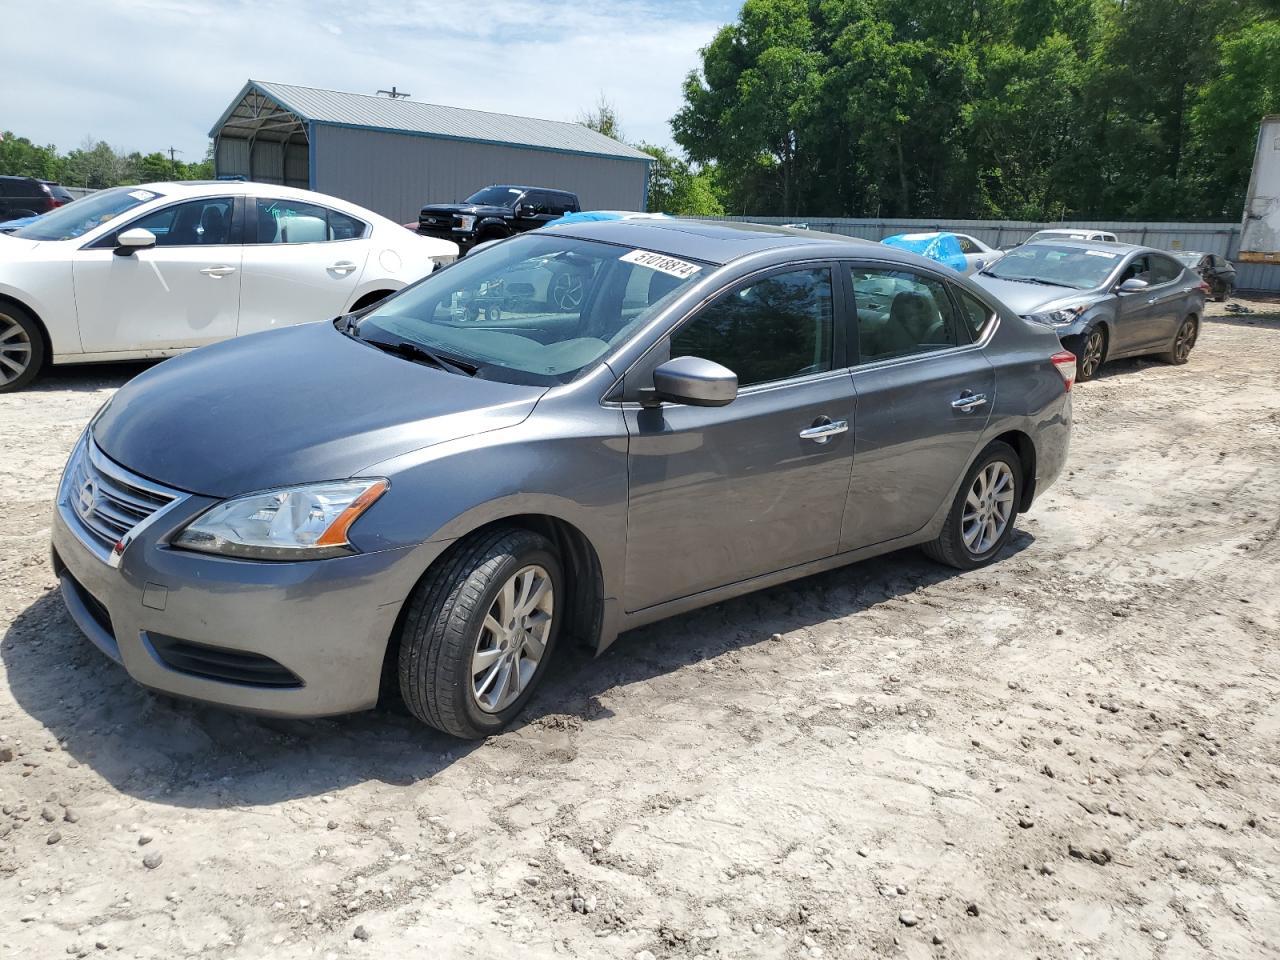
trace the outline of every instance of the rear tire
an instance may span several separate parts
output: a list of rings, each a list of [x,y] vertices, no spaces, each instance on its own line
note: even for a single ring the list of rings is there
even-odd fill
[[[1160,355],[1160,359],[1171,365],[1181,365],[1188,362],[1190,353],[1194,346],[1198,337],[1199,324],[1196,318],[1188,315],[1183,321],[1179,328],[1172,345],[1168,351]]]
[[[463,739],[478,739],[500,732],[523,708],[547,669],[560,629],[566,595],[560,560],[552,544],[542,536],[522,529],[506,527],[487,531],[457,543],[417,587],[410,598],[401,630],[398,669],[400,690],[406,707],[420,720],[444,732]],[[531,596],[537,591],[539,606],[524,609],[522,589]],[[548,593],[538,592],[543,582]]]
[[[29,312],[13,303],[0,301],[0,393],[15,391],[24,388],[37,376],[45,362],[45,343],[39,324]]]
[[[1022,464],[1016,452],[1007,444],[997,441],[987,447],[969,470],[957,493],[938,538],[923,546],[924,553],[938,562],[963,570],[973,569],[990,563],[1008,542],[1012,535],[1022,492]]]

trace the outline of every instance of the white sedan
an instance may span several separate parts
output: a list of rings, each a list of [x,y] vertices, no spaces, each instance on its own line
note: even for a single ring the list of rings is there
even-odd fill
[[[961,250],[965,256],[967,267],[965,274],[970,275],[990,266],[1004,255],[1003,251],[989,246],[974,236],[956,233],[955,235],[960,244]]]
[[[11,234],[0,234],[0,392],[18,389],[32,380],[43,365],[167,357],[209,343],[278,326],[325,319],[368,306],[457,258],[457,245],[411,232],[394,222],[343,200],[304,190],[251,182],[207,181],[120,187],[97,192],[49,213]]]

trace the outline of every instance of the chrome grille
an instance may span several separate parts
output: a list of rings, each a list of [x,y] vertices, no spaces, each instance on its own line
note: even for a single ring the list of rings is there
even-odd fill
[[[104,560],[112,558],[116,544],[125,541],[160,510],[173,504],[183,495],[139,477],[107,458],[87,435],[78,445],[66,469],[59,502],[65,516],[71,520],[82,541]]]

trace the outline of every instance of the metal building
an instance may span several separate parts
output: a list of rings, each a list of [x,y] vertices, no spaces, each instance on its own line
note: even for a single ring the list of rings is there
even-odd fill
[[[534,185],[577,192],[584,209],[645,210],[650,156],[577,123],[544,120],[396,99],[249,80],[209,133],[215,144],[215,171],[218,176],[239,175],[252,180],[308,188],[346,199],[403,223],[415,219],[423,203],[459,201],[489,184]]]

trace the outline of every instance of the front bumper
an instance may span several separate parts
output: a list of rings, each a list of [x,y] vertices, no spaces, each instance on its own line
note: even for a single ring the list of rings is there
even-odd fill
[[[63,490],[56,505],[52,536],[53,563],[68,611],[86,636],[141,684],[172,695],[270,715],[309,717],[347,713],[372,707],[377,701],[385,652],[403,602],[430,560],[419,546],[326,560],[270,563],[216,557],[170,548],[167,539],[216,500],[196,496],[184,497],[155,522],[143,527],[114,561],[105,558]]]
[[[459,256],[464,255],[476,242],[476,234],[472,231],[464,231],[444,226],[437,226],[423,225],[420,220],[417,232],[421,235],[455,243],[459,248]]]

